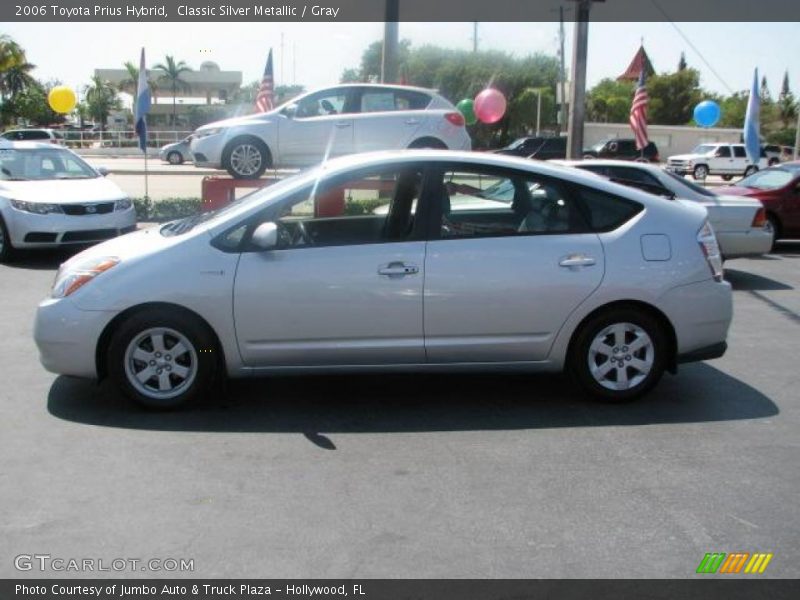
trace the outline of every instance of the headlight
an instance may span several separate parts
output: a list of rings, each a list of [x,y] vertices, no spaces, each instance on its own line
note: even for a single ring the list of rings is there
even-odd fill
[[[121,261],[116,257],[98,257],[70,266],[66,268],[62,266],[57,273],[51,293],[51,297],[56,298],[62,298],[68,296],[84,285],[88,283],[102,273],[116,266]]]
[[[12,207],[18,210],[31,213],[38,214],[62,213],[63,212],[61,208],[58,204],[35,202],[30,202],[11,199],[11,203]]]
[[[214,127],[216,128],[211,128],[203,130],[198,131],[193,134],[193,136],[199,139],[220,133],[225,129],[222,127]]]
[[[123,198],[116,201],[114,207],[114,211],[122,211],[127,210],[131,208],[132,204],[131,200],[128,198]]]

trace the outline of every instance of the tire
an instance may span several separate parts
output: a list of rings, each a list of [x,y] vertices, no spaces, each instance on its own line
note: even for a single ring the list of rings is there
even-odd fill
[[[707,178],[709,174],[709,168],[705,165],[698,165],[694,167],[692,175],[695,180],[703,180]]]
[[[2,216],[0,216],[0,263],[5,263],[9,262],[14,258],[15,250],[11,242],[9,234]]]
[[[746,169],[743,176],[747,177],[755,173],[759,170],[757,166],[753,165],[749,165]]]
[[[436,149],[447,150],[448,148],[446,144],[440,140],[433,138],[421,138],[414,141],[409,145],[408,149]]]
[[[781,234],[781,226],[779,221],[775,215],[767,214],[767,219],[769,226],[773,233],[773,239],[771,247],[771,251],[774,251]]]
[[[585,160],[588,160],[596,158],[594,155],[586,154],[581,157]]]
[[[730,181],[734,178],[733,177],[732,175],[721,175],[721,177],[723,180],[724,181]]]
[[[192,314],[176,309],[153,309],[134,314],[123,322],[113,335],[108,348],[108,371],[112,380],[125,395],[145,407],[153,409],[173,409],[199,400],[212,389],[218,370],[218,362],[214,335],[205,324]],[[141,377],[148,371],[153,372],[149,379],[142,382]],[[178,354],[173,354],[179,343],[184,350],[177,350]]]
[[[631,401],[643,395],[655,386],[663,374],[667,363],[667,338],[662,326],[655,318],[638,309],[621,307],[608,310],[592,318],[581,327],[575,338],[568,364],[568,370],[583,390],[600,401],[614,403]],[[633,350],[628,344],[644,343],[638,350]],[[628,380],[627,386],[619,379],[624,375]]]
[[[236,138],[230,142],[223,152],[222,163],[224,167],[231,176],[237,179],[258,179],[271,164],[271,156],[265,143],[260,139],[250,136]]]
[[[171,151],[167,156],[167,160],[169,164],[176,165],[181,165],[184,161],[183,157],[181,153],[176,151]]]
[[[648,163],[650,162],[649,159],[640,156],[634,159],[634,162],[641,163]]]
[[[768,166],[773,166],[779,164],[780,160],[778,158],[774,157],[772,158],[770,158],[768,162]]]

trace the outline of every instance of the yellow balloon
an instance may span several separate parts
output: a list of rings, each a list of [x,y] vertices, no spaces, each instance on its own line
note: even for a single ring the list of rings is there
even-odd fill
[[[76,95],[71,88],[64,86],[58,86],[51,89],[48,95],[48,101],[50,106],[55,112],[63,114],[69,113],[75,108],[77,101]]]

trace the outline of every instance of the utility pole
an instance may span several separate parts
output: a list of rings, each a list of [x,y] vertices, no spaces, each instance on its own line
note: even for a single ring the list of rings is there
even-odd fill
[[[478,22],[473,22],[473,51],[475,54],[478,50]]]
[[[794,149],[793,155],[793,159],[797,161],[800,156],[800,103],[797,109],[798,117],[796,133]]]
[[[398,0],[385,0],[385,22],[383,48],[382,54],[381,77],[381,83],[396,83],[398,72],[399,36],[398,30],[399,12],[399,7]]]
[[[572,83],[570,93],[570,105],[569,124],[567,144],[567,158],[581,158],[583,148],[585,112],[585,92],[588,46],[588,31],[590,7],[593,0],[577,0],[577,4],[573,50],[572,69],[571,67]]]
[[[281,32],[280,53],[280,77],[281,85],[285,85],[284,59],[284,32]]]
[[[559,6],[559,13],[560,25],[559,29],[560,49],[560,72],[559,76],[560,94],[559,117],[558,122],[558,133],[560,136],[562,128],[566,128],[567,124],[567,110],[566,87],[565,49],[564,10],[563,6]]]

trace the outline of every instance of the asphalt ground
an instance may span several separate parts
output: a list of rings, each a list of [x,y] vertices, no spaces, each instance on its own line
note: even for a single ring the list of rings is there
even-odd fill
[[[231,383],[227,395],[187,412],[149,413],[120,398],[110,386],[48,374],[39,364],[31,333],[36,303],[46,295],[64,253],[26,253],[16,264],[0,266],[4,302],[0,303],[0,365],[0,577],[86,576],[80,573],[16,571],[14,556],[37,553],[66,558],[193,558],[195,571],[169,575],[201,577],[352,578],[532,578],[693,577],[706,552],[770,552],[775,555],[762,577],[800,577],[800,465],[800,293],[800,243],[784,243],[773,256],[727,262],[727,278],[733,283],[735,315],[726,356],[715,361],[681,366],[678,376],[667,375],[653,392],[638,403],[608,406],[587,400],[563,377],[510,375],[358,375],[249,380]],[[122,572],[119,576],[164,576],[153,572]]]

